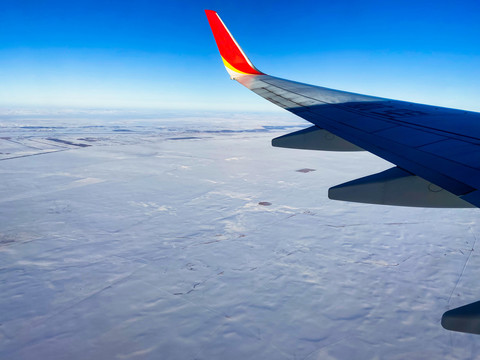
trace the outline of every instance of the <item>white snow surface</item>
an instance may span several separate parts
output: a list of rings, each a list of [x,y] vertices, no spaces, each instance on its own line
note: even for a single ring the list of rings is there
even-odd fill
[[[368,153],[335,153],[272,148],[270,139],[309,125],[293,118],[266,119],[253,115],[243,118],[208,118],[131,120],[102,119],[100,114],[96,119],[80,121],[13,117],[1,119],[0,140],[0,359],[480,359],[480,336],[444,331],[439,322],[444,311],[480,299],[480,259],[475,247],[480,233],[477,209],[429,209],[379,206],[332,201],[327,198],[328,187],[390,168],[390,164]],[[298,172],[299,168],[317,171]]]

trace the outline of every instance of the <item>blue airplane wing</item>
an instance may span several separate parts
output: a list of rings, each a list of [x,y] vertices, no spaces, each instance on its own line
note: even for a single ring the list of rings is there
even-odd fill
[[[429,207],[480,207],[480,113],[419,104],[358,94],[311,85],[274,77],[263,73],[254,66],[237,43],[216,12],[207,9],[207,16],[224,64],[230,77],[262,97],[313,124],[310,128],[274,139],[271,143],[275,146],[302,149],[344,151],[366,150],[394,164],[391,169],[329,188],[330,199],[376,204]]]

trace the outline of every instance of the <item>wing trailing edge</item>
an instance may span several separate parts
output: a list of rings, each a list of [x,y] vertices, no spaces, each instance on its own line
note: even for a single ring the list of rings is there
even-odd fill
[[[328,192],[328,197],[333,200],[337,200],[362,203],[385,205],[405,206],[412,207],[447,208],[473,208],[475,206],[459,197],[429,182],[398,167],[393,168],[371,175],[347,182],[330,188]]]

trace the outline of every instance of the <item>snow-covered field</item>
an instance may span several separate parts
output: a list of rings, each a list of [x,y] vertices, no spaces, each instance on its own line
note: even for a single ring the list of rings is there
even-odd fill
[[[99,114],[92,120],[33,119],[26,116],[4,117],[0,131],[0,359],[458,359],[480,358],[479,336],[444,331],[439,322],[444,311],[480,299],[480,259],[474,247],[480,234],[477,209],[445,210],[377,206],[330,201],[327,197],[328,187],[388,168],[392,165],[367,153],[333,153],[271,148],[270,139],[308,125],[291,117],[268,118],[253,115],[230,118],[219,116],[132,120],[124,121]]]

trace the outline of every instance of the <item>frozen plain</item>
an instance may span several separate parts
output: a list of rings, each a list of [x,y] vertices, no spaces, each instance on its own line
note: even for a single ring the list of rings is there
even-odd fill
[[[480,299],[480,259],[475,247],[480,233],[477,209],[447,210],[388,207],[328,201],[327,188],[392,166],[368,153],[332,153],[271,148],[270,139],[309,125],[291,116],[223,115],[130,119],[98,113],[80,118],[37,118],[26,115],[2,116],[0,133],[0,359],[469,359],[480,358],[480,336],[448,332],[439,325],[443,311]]]

